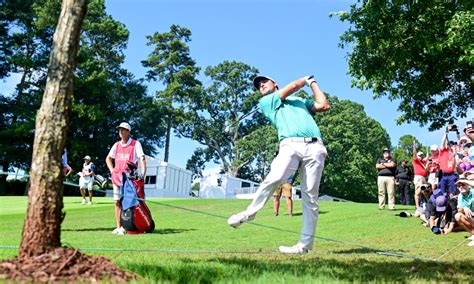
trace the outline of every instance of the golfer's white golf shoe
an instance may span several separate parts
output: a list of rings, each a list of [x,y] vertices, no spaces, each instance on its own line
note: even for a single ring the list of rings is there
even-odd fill
[[[245,212],[241,212],[233,215],[227,220],[227,223],[231,226],[235,228],[239,227],[242,224],[246,222],[254,220],[256,214],[250,215],[245,214]]]
[[[290,247],[285,246],[281,246],[279,247],[279,251],[284,254],[304,254],[308,253],[309,249],[305,248],[303,244],[299,243],[295,245]]]

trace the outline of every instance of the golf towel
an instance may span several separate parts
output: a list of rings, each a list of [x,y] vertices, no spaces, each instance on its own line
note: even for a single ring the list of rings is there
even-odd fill
[[[123,184],[121,187],[121,200],[122,210],[126,210],[139,204],[137,193],[134,184],[130,181],[126,175],[126,173],[122,173],[122,176]]]

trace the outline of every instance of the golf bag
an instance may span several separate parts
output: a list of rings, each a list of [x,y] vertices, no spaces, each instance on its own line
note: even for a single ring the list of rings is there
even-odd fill
[[[120,201],[122,206],[120,216],[120,220],[122,227],[126,229],[128,234],[136,234],[149,233],[153,232],[155,225],[154,221],[152,218],[150,210],[144,201],[144,181],[131,175],[129,179],[126,173],[122,173],[122,178],[123,184],[121,188],[121,197]]]

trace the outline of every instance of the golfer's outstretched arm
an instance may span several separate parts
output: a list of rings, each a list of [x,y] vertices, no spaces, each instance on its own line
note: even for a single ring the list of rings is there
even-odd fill
[[[305,86],[306,82],[304,77],[303,77],[292,82],[281,89],[279,91],[280,97],[282,101],[286,99],[287,97],[301,89],[301,88]]]
[[[328,100],[324,93],[321,91],[316,81],[311,81],[310,86],[314,95],[315,101],[312,111],[313,113],[318,112],[325,112],[329,110],[330,109],[330,105]]]

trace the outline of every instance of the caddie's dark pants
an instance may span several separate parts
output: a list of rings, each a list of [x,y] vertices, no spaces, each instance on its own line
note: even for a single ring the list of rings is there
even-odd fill
[[[408,180],[400,179],[399,182],[398,187],[400,204],[403,205],[409,205],[410,201],[409,190],[409,182]]]

